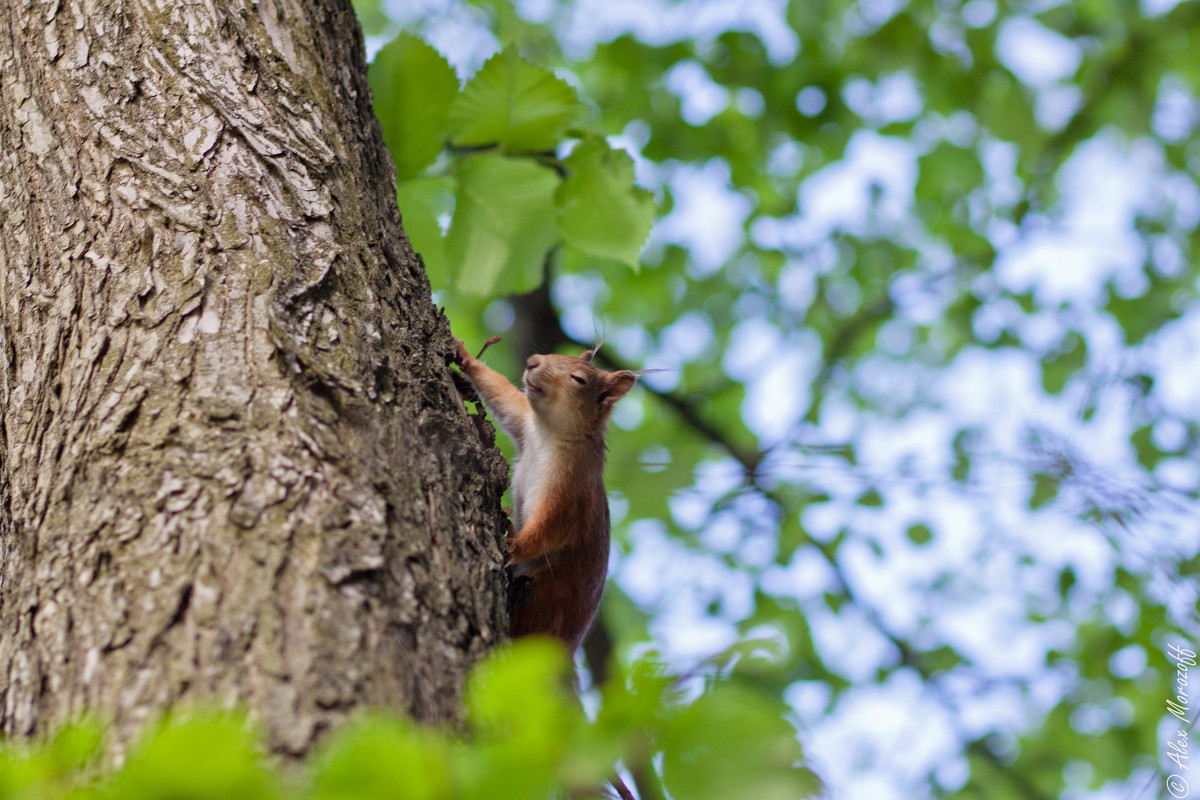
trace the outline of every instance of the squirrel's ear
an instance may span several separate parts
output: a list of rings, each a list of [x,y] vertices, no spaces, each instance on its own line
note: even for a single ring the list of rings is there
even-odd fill
[[[586,362],[591,363],[600,349],[604,340],[600,340],[591,348],[582,352],[580,358]]]
[[[601,392],[598,399],[601,404],[613,404],[629,392],[636,382],[638,374],[628,370],[621,370],[608,375],[605,382],[605,387]]]

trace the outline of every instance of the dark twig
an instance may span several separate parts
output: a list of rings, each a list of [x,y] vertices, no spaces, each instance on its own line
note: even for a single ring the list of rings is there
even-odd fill
[[[635,796],[631,792],[619,775],[614,775],[611,784],[614,789],[621,800],[636,800]]]
[[[488,347],[501,341],[502,337],[498,335],[494,335],[486,340],[476,356],[476,359],[480,359]]]

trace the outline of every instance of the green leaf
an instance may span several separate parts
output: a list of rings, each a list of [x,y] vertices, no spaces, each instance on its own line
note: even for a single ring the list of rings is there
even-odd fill
[[[606,730],[615,738],[629,733],[653,728],[660,720],[663,705],[671,698],[673,680],[663,666],[643,657],[628,667],[628,674],[622,674],[622,667],[619,660],[614,660],[614,671],[618,674],[602,688],[603,700],[596,718],[596,726]]]
[[[1127,344],[1135,346],[1168,321],[1179,316],[1179,309],[1185,300],[1193,300],[1195,291],[1189,285],[1187,273],[1174,280],[1163,280],[1151,272],[1149,289],[1139,296],[1126,298],[1117,293],[1114,287],[1109,286],[1107,308],[1124,330]]]
[[[939,210],[948,209],[982,184],[984,175],[980,159],[973,149],[961,148],[943,141],[927,154],[921,156],[918,161],[920,171],[915,191],[918,198],[933,201],[939,205]]]
[[[446,140],[448,115],[458,90],[458,80],[448,62],[432,47],[411,34],[403,33],[379,51],[367,73],[374,101],[375,112],[383,129],[384,138],[395,163],[397,181],[418,175],[441,151]]]
[[[464,782],[464,798],[519,799],[545,796],[554,785],[559,764],[583,721],[581,709],[567,694],[570,664],[560,643],[545,637],[525,638],[492,654],[471,676],[467,690],[468,715],[475,734],[472,750],[464,753],[456,771]]]
[[[611,660],[612,673],[607,683],[601,688],[601,704],[594,723],[585,729],[583,743],[575,760],[580,762],[580,756],[591,761],[592,768],[607,772],[618,759],[624,759],[627,766],[632,767],[649,756],[649,743],[656,738],[658,729],[663,720],[665,705],[670,702],[674,682],[662,666],[649,659],[640,659],[626,668],[617,657]]]
[[[883,505],[883,500],[877,490],[872,488],[858,498],[857,503],[864,506],[873,507],[878,507]]]
[[[1065,338],[1058,351],[1042,362],[1042,378],[1043,386],[1050,394],[1057,394],[1062,391],[1070,377],[1085,365],[1087,354],[1086,340],[1073,330]]]
[[[50,743],[47,754],[51,765],[57,775],[66,776],[81,769],[94,761],[99,754],[104,737],[102,728],[95,720],[87,719],[69,724],[60,730]]]
[[[359,800],[363,798],[395,796],[401,786],[406,800],[434,800],[454,796],[449,744],[433,730],[418,728],[402,718],[390,719],[372,717],[356,721],[341,731],[319,758],[314,780],[314,797],[318,800]]]
[[[446,240],[438,220],[440,216],[450,212],[453,198],[453,181],[444,175],[417,178],[397,184],[397,201],[402,217],[402,226],[414,249],[421,257],[434,290],[448,287],[452,275],[451,264],[447,256]]]
[[[998,138],[1015,143],[1022,147],[1027,147],[1038,141],[1038,128],[1025,90],[1011,75],[1000,70],[993,70],[987,74],[971,99],[977,110],[977,115],[982,125],[990,129]]]
[[[632,159],[626,152],[612,149],[602,139],[587,139],[579,144],[565,161],[568,176],[555,194],[559,222],[565,242],[588,254],[619,261],[637,269],[638,257],[653,224],[656,209],[651,193],[634,186],[634,167]]]
[[[1130,437],[1130,442],[1133,446],[1139,463],[1148,469],[1153,469],[1162,458],[1164,454],[1154,445],[1152,434],[1152,426],[1148,425],[1136,428]]]
[[[458,275],[456,286],[461,291],[483,295],[527,292],[540,284],[544,260],[549,249],[559,238],[553,207],[553,196],[559,180],[552,171],[533,162],[508,158],[497,154],[481,154],[466,159],[459,168],[455,212],[448,235],[447,256],[450,263],[457,265]]]
[[[352,0],[353,7],[365,35],[369,37],[380,35],[389,24],[389,20],[382,7],[382,0]]]
[[[972,464],[972,453],[977,445],[978,432],[971,428],[961,429],[956,433],[952,442],[952,447],[955,458],[952,470],[952,478],[959,483],[966,482],[970,475]]]
[[[234,797],[244,800],[276,798],[279,794],[274,780],[265,770],[255,754],[256,737],[243,720],[235,716],[219,714],[193,717],[180,722],[176,720],[152,733],[134,753],[113,783],[113,796],[154,800],[215,800]]]
[[[929,527],[924,524],[915,524],[907,529],[907,535],[910,541],[917,545],[924,545],[930,542],[932,538],[932,533]]]
[[[1060,477],[1044,473],[1038,473],[1034,478],[1034,486],[1030,501],[1030,508],[1035,510],[1044,506],[1056,497],[1058,492],[1061,481]]]
[[[520,153],[549,151],[556,147],[565,131],[581,117],[584,109],[572,87],[548,70],[533,65],[520,58],[514,49],[507,48],[486,62],[477,74],[469,80],[451,109],[449,118],[452,143],[469,147],[495,145],[510,153]]]
[[[94,795],[84,790],[71,791],[70,786],[84,782],[89,777],[99,755],[103,737],[103,730],[94,720],[84,719],[67,725],[50,739],[31,742],[0,741],[0,798],[78,798]]]
[[[736,796],[760,800],[793,800],[814,795],[821,787],[811,772],[797,767],[802,754],[794,732],[782,716],[783,709],[754,692],[728,685],[721,685],[678,713],[663,733],[663,776],[666,787],[677,800],[725,800]]]
[[[510,647],[496,652],[472,674],[467,691],[469,717],[482,737],[519,737],[532,739],[544,736],[557,737],[553,723],[564,722],[570,705],[567,690],[570,667],[561,643],[548,638],[534,637],[520,640]]]
[[[944,645],[921,654],[921,660],[922,668],[932,673],[948,671],[962,664],[962,658],[951,646]]]
[[[1058,590],[1060,595],[1065,602],[1071,589],[1077,582],[1077,577],[1073,568],[1068,565],[1059,573]]]

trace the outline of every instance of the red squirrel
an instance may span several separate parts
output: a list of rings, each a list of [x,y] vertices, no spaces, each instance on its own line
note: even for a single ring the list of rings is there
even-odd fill
[[[514,566],[513,577],[530,576],[530,600],[514,610],[509,624],[512,638],[540,633],[561,639],[573,654],[587,632],[598,609],[606,577],[610,543],[610,519],[603,477],[606,426],[615,403],[633,387],[639,374],[626,370],[607,372],[592,365],[595,349],[584,352],[581,357],[535,355],[526,360],[522,393],[509,380],[466,352],[461,340],[457,340],[457,362],[516,447],[517,456],[513,479],[513,536],[509,543],[508,563]]]

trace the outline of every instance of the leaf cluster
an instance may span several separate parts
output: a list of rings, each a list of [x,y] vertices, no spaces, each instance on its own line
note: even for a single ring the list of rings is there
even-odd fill
[[[75,723],[39,745],[0,745],[0,798],[28,800],[359,800],[393,797],[422,800],[525,800],[555,796],[602,797],[618,763],[637,776],[640,790],[683,800],[723,800],[742,790],[765,800],[788,800],[813,795],[820,786],[811,772],[799,766],[801,751],[779,705],[744,687],[723,684],[687,701],[651,662],[643,662],[601,690],[596,714],[587,716],[569,686],[569,667],[560,644],[533,638],[499,650],[475,670],[467,688],[465,734],[421,726],[403,718],[376,713],[356,719],[337,732],[301,770],[285,771],[262,754],[257,734],[242,716],[220,713],[178,713],[147,733],[118,770],[105,770],[97,766],[103,752],[103,727],[93,722]]]
[[[582,125],[587,110],[572,87],[550,71],[526,61],[510,46],[493,57],[460,89],[452,68],[434,48],[412,34],[402,33],[381,49],[368,71],[375,108],[396,167],[397,189],[405,230],[425,264],[435,291],[452,285],[457,292],[486,295],[528,291],[541,284],[548,252],[559,247],[638,268],[638,256],[647,238],[657,208],[648,192],[635,186],[633,163],[628,154],[610,146],[601,134]]]

